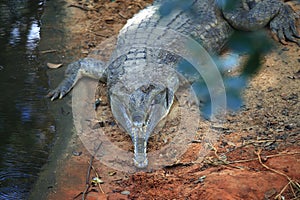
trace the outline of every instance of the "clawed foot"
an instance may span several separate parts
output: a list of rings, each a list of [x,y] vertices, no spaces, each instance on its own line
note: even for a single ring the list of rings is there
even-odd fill
[[[51,98],[51,102],[52,101],[58,98],[61,99],[67,94],[69,90],[67,89],[65,88],[67,87],[62,86],[58,86],[57,88],[49,92],[47,95],[48,98]]]
[[[300,38],[300,36],[297,30],[296,25],[296,21],[294,16],[294,12],[290,6],[288,5],[284,5],[281,9],[278,15],[270,22],[270,26],[271,30],[278,38],[281,43],[286,44],[287,44],[286,40],[296,43],[300,46],[300,42],[298,38]]]

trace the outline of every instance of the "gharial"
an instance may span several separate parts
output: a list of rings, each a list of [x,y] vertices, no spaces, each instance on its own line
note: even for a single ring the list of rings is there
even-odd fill
[[[184,58],[173,52],[164,49],[165,37],[170,37],[166,33],[171,30],[191,38],[200,44],[212,55],[220,53],[234,30],[253,31],[269,26],[272,32],[282,41],[288,40],[299,44],[299,36],[296,29],[294,12],[289,5],[279,0],[239,0],[234,8],[225,10],[226,0],[186,0],[186,4],[181,8],[172,9],[169,14],[161,15],[160,8],[167,1],[156,0],[153,4],[141,11],[128,21],[119,33],[118,40],[115,51],[122,51],[121,55],[117,53],[107,63],[91,58],[84,58],[70,64],[66,71],[64,80],[52,91],[47,95],[52,99],[61,98],[71,90],[82,76],[87,76],[99,79],[107,82],[110,104],[113,115],[117,121],[131,137],[134,145],[134,162],[137,168],[144,168],[148,165],[147,154],[147,140],[156,126],[169,112],[174,99],[174,94],[180,85],[180,77],[168,69],[176,67]],[[150,40],[160,41],[161,47],[154,46],[140,45]],[[152,34],[157,27],[162,31]]]

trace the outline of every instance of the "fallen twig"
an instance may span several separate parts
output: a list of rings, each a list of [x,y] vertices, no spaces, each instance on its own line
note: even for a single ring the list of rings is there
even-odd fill
[[[90,159],[89,166],[87,171],[86,180],[86,187],[84,191],[79,193],[79,194],[74,197],[73,200],[77,198],[81,195],[82,195],[82,200],[85,200],[86,194],[87,194],[90,187],[90,172],[92,168],[92,162],[94,158],[93,154]]]
[[[86,187],[83,193],[82,194],[82,200],[85,200],[85,195],[87,194],[88,190],[90,187],[90,172],[92,168],[92,164],[94,157],[94,155],[92,155],[90,159],[89,166],[87,171],[86,180]]]
[[[287,185],[284,186],[284,187],[278,195],[276,195],[275,199],[281,200],[282,198],[282,194],[290,184],[291,187],[295,187],[298,191],[300,191],[300,187],[299,183],[298,183],[291,178],[287,175],[283,173],[272,168],[271,168],[263,163],[261,159],[261,156],[260,155],[262,150],[261,149],[254,153],[257,155],[259,163],[265,168],[275,173],[283,176],[289,181]],[[295,198],[296,196],[296,195],[294,191],[292,189],[292,191],[294,195]]]
[[[215,155],[217,159],[215,162],[213,159],[209,159],[211,163],[209,164],[218,165],[224,165],[226,167],[227,165],[233,168],[242,169],[242,168],[232,165],[231,164],[227,159],[226,155],[225,158],[223,155],[223,157],[218,154],[218,151],[216,147],[212,145],[211,146],[212,150],[214,151],[214,155]]]
[[[123,13],[119,12],[118,11],[118,15],[124,19],[128,19],[128,17],[126,17]]]
[[[97,33],[93,33],[97,36],[108,38],[109,36],[105,34]]]
[[[91,166],[97,178],[100,179],[100,177],[98,173],[92,164]],[[102,188],[100,183],[97,182],[97,184],[101,192],[104,194],[104,192]]]
[[[253,145],[261,143],[274,142],[283,142],[283,140],[268,139],[262,140],[263,139],[259,140],[252,140],[246,141],[248,142],[243,141],[243,144],[239,146],[237,146],[233,149],[225,153],[229,153],[234,151],[238,149],[240,149],[249,145]]]
[[[187,163],[178,162],[180,163],[176,163],[169,165],[164,166],[164,169],[169,169],[184,166],[182,167],[190,166],[196,163],[191,162]]]
[[[286,153],[282,153],[271,155],[265,156],[266,158],[270,158],[284,156],[293,155],[300,154],[300,152],[290,152]],[[228,162],[229,164],[240,163],[248,162],[258,160],[258,158],[250,158],[252,159],[240,160],[234,161],[230,161]]]
[[[57,52],[57,50],[41,50],[43,51],[38,52],[42,54],[51,53]]]
[[[95,11],[95,9],[91,9],[85,6],[78,5],[74,4],[71,4],[67,7],[73,7],[78,8],[84,11]]]
[[[258,160],[261,165],[265,168],[269,170],[274,172],[275,173],[279,174],[285,177],[290,181],[292,180],[289,176],[281,172],[269,167],[262,162],[260,154],[262,150],[261,149],[256,152],[254,153],[258,156]]]
[[[81,194],[82,196],[82,200],[85,200],[86,196],[89,192],[89,188],[91,187],[90,180],[90,173],[92,168],[95,172],[96,172],[93,166],[92,165],[94,158],[97,152],[100,148],[102,144],[101,142],[98,147],[96,148],[98,149],[95,149],[94,155],[92,155],[89,162],[88,161],[89,165],[86,176],[86,185],[85,190],[77,195],[72,199],[74,199],[78,198]],[[103,193],[104,193],[101,187],[99,187],[102,192]],[[97,172],[96,177],[98,174]],[[90,190],[93,191],[93,190],[94,189]]]

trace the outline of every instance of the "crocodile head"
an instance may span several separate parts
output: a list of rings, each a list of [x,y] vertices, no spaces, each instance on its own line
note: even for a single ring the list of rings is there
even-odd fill
[[[137,168],[145,168],[148,164],[147,155],[146,151],[148,138],[160,120],[164,118],[168,113],[173,102],[174,96],[173,91],[160,84],[154,84],[150,83],[152,84],[143,85],[130,93],[125,94],[123,93],[113,93],[110,95],[111,107],[114,116],[118,122],[126,131],[131,136],[134,146],[134,162]]]

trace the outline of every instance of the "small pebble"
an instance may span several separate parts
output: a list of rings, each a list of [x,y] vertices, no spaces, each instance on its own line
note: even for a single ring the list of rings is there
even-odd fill
[[[130,195],[130,191],[122,191],[121,194],[126,195]]]
[[[82,152],[72,151],[72,154],[75,156],[79,156],[83,153]]]
[[[266,192],[265,193],[264,195],[265,199],[269,199],[277,193],[276,189],[274,188],[271,189]]]
[[[289,111],[287,109],[283,109],[281,113],[281,114],[285,116],[289,116]]]
[[[291,124],[289,124],[285,126],[285,129],[287,130],[291,130],[295,127]]]
[[[270,87],[268,87],[267,92],[271,92],[274,91],[274,88]]]
[[[113,127],[114,126],[117,124],[113,121],[111,121],[107,123],[109,124],[109,125]]]
[[[92,128],[93,130],[98,129],[105,126],[104,122],[100,121],[101,122],[98,122],[92,126]]]
[[[84,54],[88,54],[90,52],[86,50],[82,50],[81,53]]]
[[[94,105],[94,109],[97,110],[98,107],[101,103],[101,101],[98,97],[95,101]]]
[[[102,121],[100,122],[99,123],[100,127],[104,127],[105,125],[106,124]]]
[[[56,128],[55,125],[50,125],[49,128],[50,133],[55,133],[56,132]]]
[[[296,73],[295,72],[293,77],[295,77],[295,79],[300,79],[300,71],[299,69]]]
[[[205,178],[207,177],[205,176],[201,176],[203,177],[198,178],[198,180],[194,181],[194,184],[203,183]]]

